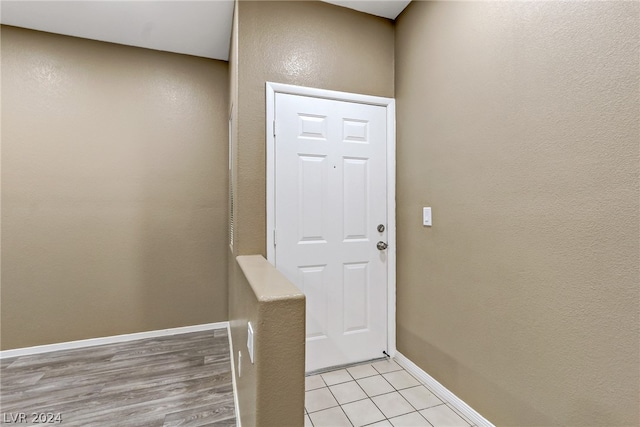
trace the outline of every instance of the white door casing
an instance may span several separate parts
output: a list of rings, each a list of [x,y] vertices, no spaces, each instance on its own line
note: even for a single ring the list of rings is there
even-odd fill
[[[306,371],[382,357],[384,350],[393,355],[395,349],[395,267],[394,144],[394,121],[393,100],[283,85],[267,84],[267,151],[268,197],[267,208],[268,236],[268,259],[306,294],[307,302],[307,322]],[[376,244],[380,241],[390,244],[386,250],[380,250]],[[385,226],[383,232],[377,229],[379,225]]]

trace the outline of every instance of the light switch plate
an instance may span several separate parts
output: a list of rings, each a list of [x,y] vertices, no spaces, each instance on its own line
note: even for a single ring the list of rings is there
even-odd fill
[[[431,207],[423,207],[423,225],[426,226],[432,226],[432,216]]]

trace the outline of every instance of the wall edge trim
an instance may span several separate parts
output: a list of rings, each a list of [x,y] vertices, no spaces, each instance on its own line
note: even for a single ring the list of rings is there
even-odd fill
[[[229,321],[220,322],[165,329],[104,337],[80,340],[58,343],[29,347],[0,351],[0,359],[45,353],[56,351],[82,348],[137,340],[142,339],[159,337],[187,333],[229,328]]]
[[[394,358],[396,362],[425,385],[440,398],[448,402],[451,406],[470,420],[475,425],[479,427],[495,427],[492,423],[485,418],[474,409],[439,382],[423,370],[400,352],[396,351]]]
[[[232,383],[234,399],[234,407],[236,418],[236,427],[241,427],[241,420],[239,404],[238,389],[237,390],[236,372],[234,358],[234,353],[232,336],[231,331],[230,322],[225,322],[227,323],[226,327],[228,336],[230,353],[230,358],[232,378]]]

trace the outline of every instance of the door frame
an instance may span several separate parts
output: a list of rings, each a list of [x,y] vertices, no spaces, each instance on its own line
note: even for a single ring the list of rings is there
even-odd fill
[[[275,248],[274,244],[275,220],[275,147],[274,125],[275,121],[275,94],[280,93],[379,106],[386,107],[387,133],[386,137],[387,143],[387,239],[388,243],[387,256],[388,265],[387,280],[387,353],[393,357],[396,352],[396,203],[395,199],[396,175],[396,150],[395,99],[389,98],[335,91],[285,84],[266,82],[266,225],[267,259],[275,267]]]

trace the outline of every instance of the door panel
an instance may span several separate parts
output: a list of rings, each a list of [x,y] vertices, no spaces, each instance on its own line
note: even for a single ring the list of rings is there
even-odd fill
[[[387,226],[386,115],[385,107],[277,93],[275,99],[276,109],[275,166],[275,223],[277,234],[275,253],[275,266],[305,293],[307,300],[307,353],[306,367],[307,371],[380,357],[386,348],[387,332],[387,267],[386,252],[376,249],[377,240],[386,240],[386,232],[377,232],[378,223]]]
[[[306,295],[307,303],[307,312],[311,312],[315,314],[314,316],[307,316],[306,321],[306,336],[308,339],[317,338],[326,338],[329,312],[327,302],[328,296],[325,291],[327,284],[326,265],[299,267],[299,289]]]
[[[328,187],[327,183],[328,175],[328,163],[325,156],[310,156],[300,155],[298,158],[299,162],[298,183],[298,196],[299,203],[298,216],[299,244],[304,242],[311,243],[313,242],[320,243],[326,242],[326,231],[328,227],[327,220],[327,212],[322,208],[328,205]]]
[[[344,265],[343,273],[344,283],[349,285],[344,287],[344,300],[351,303],[345,306],[344,317],[344,324],[343,333],[358,332],[367,330],[369,326],[369,308],[370,302],[368,296],[369,294],[370,280],[368,272],[368,263],[353,263]]]
[[[369,222],[368,207],[369,192],[368,159],[343,158],[343,163],[343,219],[344,241],[368,239]]]

